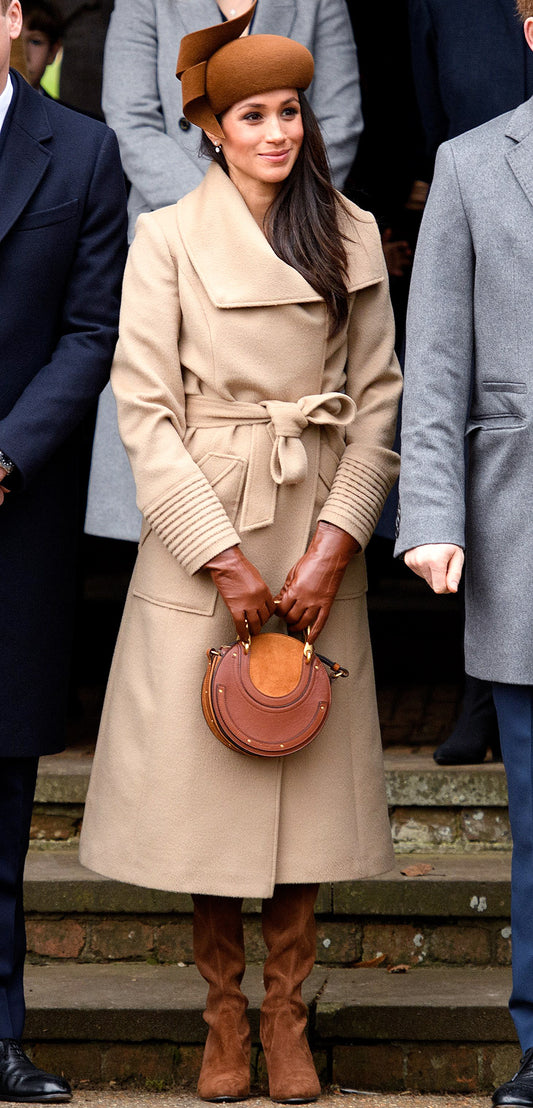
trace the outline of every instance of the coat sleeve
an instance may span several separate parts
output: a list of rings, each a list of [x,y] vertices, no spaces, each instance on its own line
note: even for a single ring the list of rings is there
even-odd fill
[[[399,399],[402,386],[401,374],[394,350],[395,329],[389,293],[389,286],[377,225],[372,221],[370,233],[381,260],[383,279],[355,293],[349,320],[346,392],[355,402],[357,409],[355,421],[346,428],[346,445],[329,494],[318,519],[335,524],[350,533],[364,548],[372,535],[382,510],[383,505],[398,473],[399,457],[391,448],[394,437]]]
[[[181,320],[178,268],[155,216],[139,216],[135,240],[130,250],[125,274],[118,343],[111,374],[111,381],[117,404],[120,433],[128,453],[137,488],[137,504],[147,521],[187,572],[192,574],[218,553],[240,541],[219,499],[183,444],[186,427],[184,390],[178,348]]]
[[[473,360],[473,305],[474,251],[469,224],[464,207],[451,143],[447,143],[439,149],[433,182],[421,227],[413,270],[407,326],[407,346],[402,424],[402,466],[400,484],[401,516],[396,551],[398,555],[413,547],[429,543],[450,543],[465,546],[465,430],[470,401]]]
[[[158,42],[154,0],[116,0],[109,27],[105,48],[102,101],[106,120],[117,134],[122,160],[126,174],[151,210],[173,203],[201,182],[205,171],[197,156],[191,157],[166,131],[158,85]],[[179,115],[179,91],[177,82],[176,111]]]
[[[107,382],[117,336],[121,284],[126,253],[126,200],[123,175],[116,138],[110,129],[102,127],[103,139],[96,155],[87,193],[73,261],[70,271],[59,322],[57,343],[49,360],[33,377],[7,415],[0,422],[0,448],[16,463],[22,486],[35,476],[78,425]],[[27,291],[28,310],[31,310],[31,284]]]
[[[315,75],[309,93],[309,100],[323,132],[335,186],[341,191],[357,151],[358,141],[363,128],[358,62],[351,24],[345,0],[319,0],[315,38],[311,48],[315,62]]]

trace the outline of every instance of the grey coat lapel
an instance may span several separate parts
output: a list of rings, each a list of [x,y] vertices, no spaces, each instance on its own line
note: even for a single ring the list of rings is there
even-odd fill
[[[506,132],[506,136],[514,140],[515,144],[506,154],[507,162],[531,204],[533,204],[533,98],[518,107],[509,120]]]
[[[274,33],[281,36],[290,37],[296,14],[296,7],[295,0],[270,0],[268,7],[268,12],[262,0],[258,0],[255,16],[252,29],[254,34]]]
[[[176,12],[183,26],[183,31],[179,36],[196,31],[200,28],[211,26],[221,21],[221,15],[216,0],[175,0],[176,8]]]
[[[272,27],[276,28],[275,33],[289,38],[296,14],[295,0],[270,0],[267,12],[262,0],[258,0],[253,26],[253,33],[273,33]],[[183,25],[183,34],[195,31],[200,27],[213,25],[221,19],[220,10],[215,0],[176,0],[176,11]]]

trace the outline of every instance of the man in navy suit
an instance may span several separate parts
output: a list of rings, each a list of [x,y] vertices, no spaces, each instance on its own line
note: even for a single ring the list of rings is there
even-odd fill
[[[439,144],[518,106],[533,94],[533,57],[525,41],[521,22],[517,15],[515,0],[409,0],[409,15],[413,69],[418,101],[427,142],[428,154],[434,160]]]
[[[116,339],[121,280],[126,250],[126,209],[124,183],[115,136],[104,124],[73,112],[33,91],[9,65],[11,44],[21,32],[22,14],[19,0],[0,1],[0,665],[0,1100],[25,1103],[70,1100],[68,1082],[35,1068],[20,1048],[24,1022],[23,966],[25,953],[22,884],[39,755],[62,750],[75,590],[78,478],[78,426],[107,380]]]

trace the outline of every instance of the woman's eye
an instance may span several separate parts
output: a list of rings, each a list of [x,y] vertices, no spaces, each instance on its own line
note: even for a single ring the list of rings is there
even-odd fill
[[[295,107],[289,107],[285,109],[283,114],[286,115],[293,117],[297,115],[299,110]]]
[[[245,115],[244,120],[249,121],[255,122],[261,119],[261,116],[259,112],[250,112]]]

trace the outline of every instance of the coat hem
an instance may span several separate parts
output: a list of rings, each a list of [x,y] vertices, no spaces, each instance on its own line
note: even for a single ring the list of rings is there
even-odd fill
[[[260,899],[270,898],[273,894],[275,884],[335,884],[350,881],[365,880],[395,870],[395,859],[393,855],[370,864],[364,867],[346,866],[346,870],[333,876],[315,872],[299,873],[297,879],[288,875],[281,879],[259,885],[237,881],[233,875],[221,884],[208,882],[205,884],[197,880],[183,881],[177,885],[173,882],[161,882],[155,885],[143,875],[134,876],[131,870],[125,871],[106,864],[104,860],[90,860],[80,849],[80,862],[86,868],[107,878],[123,883],[175,894],[226,896]]]

